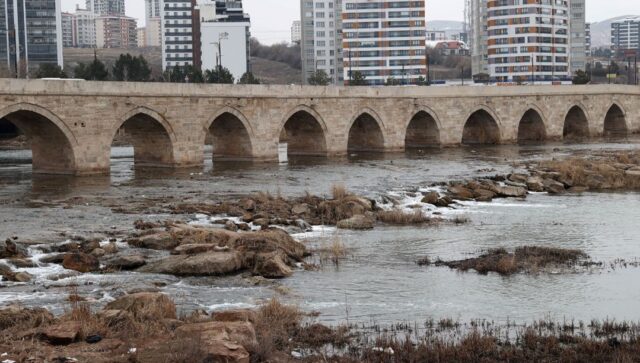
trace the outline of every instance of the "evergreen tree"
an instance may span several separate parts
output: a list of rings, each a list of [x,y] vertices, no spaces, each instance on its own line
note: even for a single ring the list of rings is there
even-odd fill
[[[219,65],[216,69],[210,70],[205,71],[205,80],[207,83],[222,84],[233,84],[235,80],[231,72],[227,68]]]
[[[151,69],[149,67],[147,62],[142,55],[137,57],[128,54],[121,54],[119,58],[116,61],[113,67],[113,76],[116,81],[127,81],[142,82],[149,81],[151,73]]]
[[[94,53],[94,60],[87,64],[83,63],[79,63],[74,69],[74,73],[75,77],[87,80],[102,81],[106,81],[109,77],[109,73],[104,63],[97,59],[97,54]]]
[[[401,85],[401,81],[393,77],[389,77],[385,82],[385,86],[397,86]]]
[[[45,63],[40,65],[36,73],[36,78],[67,78],[67,75],[60,66],[56,64]]]
[[[243,74],[239,81],[239,84],[259,84],[262,82],[258,78],[254,76],[252,72],[247,72]]]
[[[363,73],[359,71],[356,71],[352,73],[352,78],[350,82],[349,81],[349,85],[354,86],[363,86],[368,84],[367,80],[366,82],[366,77]]]
[[[308,79],[308,83],[311,85],[324,86],[328,85],[331,81],[327,74],[324,70],[316,70],[313,75],[311,75]]]
[[[591,80],[589,76],[586,72],[582,70],[578,70],[573,78],[572,84],[581,85],[588,84]]]

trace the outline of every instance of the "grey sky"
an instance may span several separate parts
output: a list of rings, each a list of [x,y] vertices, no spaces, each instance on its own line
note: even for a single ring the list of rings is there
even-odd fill
[[[252,16],[252,34],[263,43],[272,43],[290,40],[290,26],[293,20],[299,19],[299,8],[300,0],[243,0],[246,11]],[[640,15],[640,0],[587,0],[587,21],[594,22],[622,15]],[[427,20],[463,20],[463,0],[427,0]],[[126,0],[127,14],[139,19],[139,24],[144,24],[144,0]],[[77,3],[84,6],[84,0],[63,0],[63,10],[72,11]]]

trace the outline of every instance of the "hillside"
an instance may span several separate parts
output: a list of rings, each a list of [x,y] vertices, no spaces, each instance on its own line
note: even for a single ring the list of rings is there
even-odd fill
[[[301,84],[301,70],[293,68],[285,63],[255,57],[251,57],[252,70],[255,76],[259,78],[264,84]]]

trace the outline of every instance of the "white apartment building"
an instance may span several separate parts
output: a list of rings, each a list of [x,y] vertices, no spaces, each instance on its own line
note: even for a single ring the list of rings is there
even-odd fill
[[[74,47],[73,28],[73,14],[66,12],[62,12],[61,16],[61,20],[62,38],[63,47],[67,48],[68,47]]]
[[[447,40],[447,36],[445,31],[433,30],[426,30],[426,40],[429,41],[442,41]]]
[[[74,44],[75,47],[96,47],[96,23],[95,21],[98,16],[89,10],[77,8],[73,18]]]
[[[632,17],[628,17],[614,21],[611,25],[611,37],[612,49],[617,50],[636,50],[640,49],[640,16],[636,16]]]
[[[502,1],[488,1],[487,6],[487,36],[489,72],[492,80],[499,82],[521,82],[533,80],[538,81],[567,80],[571,78],[570,55],[570,25],[569,0],[541,0],[535,3],[521,4],[519,0],[504,0]]]
[[[291,43],[300,43],[301,39],[301,21],[297,20],[293,22],[291,28]]]
[[[193,22],[199,18],[194,16],[195,0],[163,0],[165,7],[161,9],[162,47],[163,70],[171,69],[176,66],[182,66],[191,65],[199,67],[199,49],[194,47],[194,36],[199,41],[199,23],[195,28]],[[195,29],[198,34],[193,34]]]
[[[336,86],[344,84],[342,41],[342,0],[301,0],[301,35],[302,71],[303,83],[307,85],[309,77],[319,70],[323,70]]]
[[[469,26],[469,46],[471,50],[472,64],[472,75],[483,74],[489,74],[487,43],[488,39],[487,22],[487,0],[467,0],[466,5],[467,23]]]
[[[86,0],[86,9],[90,11],[99,16],[111,16],[116,15],[125,16],[125,0]]]
[[[343,0],[342,9],[342,29],[344,66],[343,77],[347,85],[351,77],[356,71],[366,76],[367,83],[371,85],[383,85],[390,77],[404,84],[416,84],[419,78],[426,78],[425,19],[425,1],[365,0]]]

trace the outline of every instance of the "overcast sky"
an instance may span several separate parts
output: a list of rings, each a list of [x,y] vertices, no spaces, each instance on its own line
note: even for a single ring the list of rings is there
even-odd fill
[[[272,43],[290,40],[290,26],[293,20],[299,19],[299,8],[300,0],[243,0],[245,11],[251,15],[252,25],[251,33],[263,43]],[[594,22],[622,15],[640,15],[640,0],[587,0],[587,21]],[[427,0],[427,21],[432,20],[463,20],[464,0]],[[126,0],[127,15],[138,18],[140,27],[144,22],[144,0]],[[76,4],[80,4],[84,7],[85,0],[62,0],[63,10],[68,11],[75,9]]]

